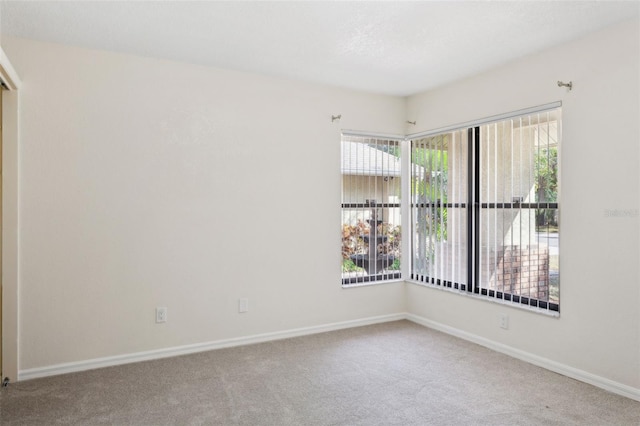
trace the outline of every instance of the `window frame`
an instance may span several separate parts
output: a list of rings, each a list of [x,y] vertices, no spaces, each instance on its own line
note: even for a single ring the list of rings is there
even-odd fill
[[[548,313],[552,315],[559,315],[560,309],[560,301],[555,302],[541,300],[525,296],[485,288],[480,280],[481,223],[481,212],[501,208],[524,210],[549,209],[555,209],[560,217],[560,202],[559,198],[554,202],[544,202],[526,203],[515,199],[510,203],[492,203],[481,199],[481,149],[480,126],[504,121],[534,114],[552,111],[557,111],[560,115],[558,119],[558,154],[557,175],[559,188],[560,174],[559,147],[561,143],[561,101],[554,103],[526,109],[431,131],[407,136],[410,144],[417,140],[463,130],[467,131],[468,186],[466,206],[467,210],[467,283],[452,282],[438,277],[430,277],[414,273],[413,265],[409,265],[411,269],[407,281],[413,283],[479,297],[483,299],[508,304],[515,307],[523,307],[530,308],[536,312]],[[410,256],[406,256],[411,262],[414,258],[413,243]],[[445,207],[458,207],[453,203],[448,203]],[[411,218],[415,206],[411,204]],[[412,237],[416,230],[411,229]],[[414,220],[411,224],[413,228]]]
[[[404,229],[404,219],[403,204],[405,172],[404,147],[406,141],[405,136],[348,131],[343,131],[341,135],[341,198],[340,210],[343,217],[341,221],[341,227],[344,231],[344,209],[353,209],[363,211],[371,209],[380,209],[384,219],[384,209],[398,209],[400,217],[394,222],[399,222],[400,229]],[[398,163],[392,167],[399,168],[398,173],[393,174],[393,178],[398,178],[400,192],[398,202],[379,202],[374,199],[358,200],[354,202],[345,202],[345,176],[351,176],[353,172],[344,174],[344,157],[345,153],[344,142],[369,145],[368,141],[382,142],[382,146],[398,145],[400,153]],[[402,261],[405,250],[403,234],[400,230],[401,243],[397,259],[402,267],[398,271],[385,268],[378,270],[374,267],[374,274],[360,274],[345,277],[345,271],[341,275],[342,288],[347,288],[404,281]],[[392,171],[384,168],[384,163],[380,174],[366,176],[379,178],[392,177]],[[378,236],[378,232],[374,232],[374,236]],[[344,233],[343,235],[343,250],[344,248]],[[356,170],[355,175],[360,174]],[[367,251],[371,254],[371,248]],[[372,171],[368,170],[360,173]],[[387,193],[387,197],[391,194]]]

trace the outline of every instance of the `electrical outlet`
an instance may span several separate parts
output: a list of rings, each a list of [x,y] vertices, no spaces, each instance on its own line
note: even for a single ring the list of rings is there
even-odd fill
[[[508,329],[509,327],[509,319],[507,314],[500,314],[499,317],[499,326],[504,329]]]
[[[156,323],[165,323],[167,320],[167,308],[165,307],[156,307]]]
[[[239,313],[243,313],[248,312],[248,299],[246,298],[240,298],[239,300],[238,309]]]

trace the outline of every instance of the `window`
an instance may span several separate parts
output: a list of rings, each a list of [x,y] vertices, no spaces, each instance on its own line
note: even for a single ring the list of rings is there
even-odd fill
[[[400,209],[401,175],[400,140],[396,140],[342,135],[342,199],[341,203],[342,219],[342,285],[351,285],[361,283],[399,279],[401,255],[400,251],[401,237]]]
[[[472,281],[468,276],[469,271],[467,254],[469,237],[469,207],[468,140],[466,131],[455,131],[411,141],[411,203],[412,221],[414,230],[412,238],[412,277],[418,280],[457,289],[466,289],[466,284]]]
[[[425,136],[411,141],[411,209],[412,235],[411,280],[551,311],[559,311],[559,234],[558,211],[559,202],[558,153],[560,130],[560,109],[556,108]]]

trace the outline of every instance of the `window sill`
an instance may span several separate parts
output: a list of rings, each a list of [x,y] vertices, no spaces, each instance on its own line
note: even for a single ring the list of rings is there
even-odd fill
[[[350,289],[355,288],[372,286],[397,283],[401,283],[405,282],[405,280],[401,278],[396,278],[398,279],[383,280],[379,281],[373,281],[360,283],[346,284],[342,284],[342,288],[345,289]]]
[[[472,293],[462,290],[434,285],[432,284],[411,280],[404,280],[405,283],[451,293],[458,295],[460,295],[474,299],[488,302],[523,310],[556,318],[560,317],[560,312],[531,306],[519,303],[507,301],[493,297]]]

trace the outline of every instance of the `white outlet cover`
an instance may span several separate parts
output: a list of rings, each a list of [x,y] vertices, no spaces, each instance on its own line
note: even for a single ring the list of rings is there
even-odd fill
[[[499,321],[500,327],[504,329],[508,329],[509,327],[509,319],[507,314],[500,314],[499,317]]]
[[[156,323],[163,323],[167,321],[167,308],[165,307],[157,307],[156,310]]]
[[[244,313],[248,311],[248,299],[246,298],[240,298],[238,307],[239,313]]]

